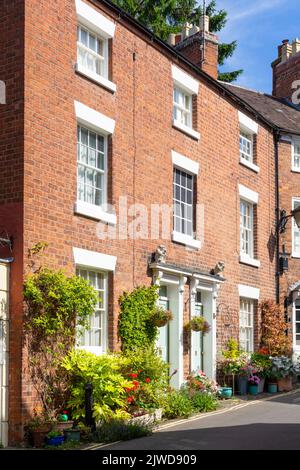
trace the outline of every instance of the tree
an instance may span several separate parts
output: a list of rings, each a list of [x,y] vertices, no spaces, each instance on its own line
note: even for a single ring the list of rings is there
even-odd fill
[[[198,0],[114,0],[115,3],[148,28],[156,35],[165,41],[170,33],[177,33],[181,31],[185,22],[198,24],[203,11],[202,7],[198,5]],[[210,30],[215,33],[220,31],[226,26],[228,13],[223,9],[217,10],[216,0],[211,0],[206,7],[206,13],[210,18]],[[224,65],[225,61],[234,54],[237,46],[237,40],[230,43],[223,43],[219,44],[219,55],[218,60],[220,66]],[[223,73],[219,72],[219,80],[230,82],[235,80],[244,70],[235,70],[237,71]]]

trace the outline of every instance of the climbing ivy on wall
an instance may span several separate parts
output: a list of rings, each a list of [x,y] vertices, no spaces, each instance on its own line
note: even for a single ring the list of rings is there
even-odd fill
[[[147,287],[143,286],[135,289],[130,293],[126,292],[125,291],[119,300],[120,305],[119,328],[119,336],[121,340],[123,351],[132,351],[141,348],[145,348],[153,346],[159,329],[153,324],[152,317],[157,304],[158,294],[158,290],[157,286],[153,286]]]

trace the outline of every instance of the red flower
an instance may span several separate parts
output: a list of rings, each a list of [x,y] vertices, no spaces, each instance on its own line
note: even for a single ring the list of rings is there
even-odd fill
[[[132,391],[132,388],[125,388],[126,393],[128,393]]]
[[[131,396],[130,395],[127,399],[127,403],[129,403],[129,404],[133,402],[134,398]]]
[[[146,378],[145,381],[146,383],[150,383],[151,381],[151,379],[150,378]]]
[[[133,373],[129,374],[129,376],[133,378],[137,378],[139,376],[137,374]]]
[[[141,373],[142,371],[143,370],[139,370],[138,373]]]

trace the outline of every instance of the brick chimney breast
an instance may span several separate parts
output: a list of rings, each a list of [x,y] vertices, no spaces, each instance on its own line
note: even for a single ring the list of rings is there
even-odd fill
[[[168,41],[170,45],[172,45],[182,54],[195,65],[204,71],[215,79],[218,77],[218,40],[217,36],[209,31],[209,16],[202,16],[200,19],[199,26],[187,23],[184,25],[182,33],[175,36],[175,47],[174,44],[174,38],[170,36]]]
[[[273,95],[279,98],[285,98],[291,101],[295,90],[294,83],[300,79],[300,40],[297,38],[290,43],[289,39],[284,39],[278,49],[278,58],[272,63],[273,75]]]

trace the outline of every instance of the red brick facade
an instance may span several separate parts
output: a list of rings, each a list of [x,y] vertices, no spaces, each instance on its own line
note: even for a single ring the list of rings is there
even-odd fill
[[[288,40],[284,40],[282,45],[278,47],[278,58],[272,63],[273,73],[273,95],[279,98],[286,98],[295,103],[293,104],[300,104],[300,94],[299,90],[300,86],[300,41],[297,39],[290,44]],[[295,102],[297,98],[297,103]]]
[[[30,414],[34,403],[34,394],[24,370],[26,355],[22,361],[22,283],[28,260],[28,249],[42,240],[49,244],[44,261],[47,265],[75,273],[73,246],[118,257],[115,273],[109,275],[108,346],[112,351],[119,347],[117,329],[119,295],[141,284],[150,285],[153,279],[147,263],[159,244],[167,246],[167,264],[183,266],[190,270],[209,273],[221,259],[225,262],[224,279],[217,300],[216,337],[218,354],[231,336],[238,338],[240,305],[238,285],[260,288],[260,299],[276,298],[276,257],[273,237],[275,225],[275,153],[272,129],[258,120],[259,129],[256,139],[256,163],[261,170],[257,173],[239,163],[239,110],[255,121],[251,114],[217,83],[195,70],[144,31],[99,0],[86,2],[116,24],[115,36],[110,42],[110,78],[117,86],[116,94],[74,71],[77,60],[76,36],[77,20],[74,0],[60,0],[56,2],[27,2],[19,1],[3,1],[7,14],[0,16],[0,79],[7,81],[8,105],[0,107],[0,211],[1,223],[15,239],[14,258],[11,275],[10,322],[10,382],[9,403],[10,443],[16,442],[22,438],[22,426]],[[97,221],[74,213],[77,185],[76,118],[73,101],[77,101],[116,121],[115,133],[108,139],[108,202],[118,207],[119,198],[126,195],[128,206],[138,203],[150,208],[151,204],[173,204],[173,170],[171,154],[172,149],[199,163],[196,197],[198,203],[204,208],[201,221],[204,231],[201,249],[191,251],[171,240],[155,239],[100,240],[97,236]],[[199,142],[172,126],[173,112],[173,92],[172,65],[179,67],[199,82],[199,94],[194,100],[194,125],[201,136]],[[255,229],[255,256],[261,263],[259,268],[240,263],[240,207],[239,184],[259,193]],[[190,278],[184,288],[184,324],[189,318]],[[186,337],[183,346],[185,376],[190,370],[189,343]],[[255,315],[255,347],[259,342],[259,318]],[[279,149],[283,160],[287,144],[282,144]]]

